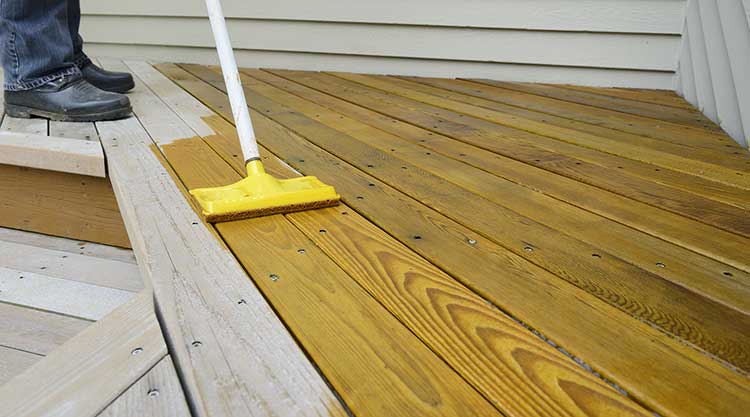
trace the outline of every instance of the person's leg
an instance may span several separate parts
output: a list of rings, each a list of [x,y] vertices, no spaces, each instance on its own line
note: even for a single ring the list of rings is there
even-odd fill
[[[73,64],[73,44],[67,22],[68,7],[66,0],[1,0],[0,5],[0,41],[2,45],[2,61],[4,72],[4,87],[6,91],[30,90],[67,75],[72,76],[79,75],[81,71]]]
[[[128,91],[134,87],[134,81],[130,73],[107,71],[93,64],[83,51],[83,40],[79,33],[81,17],[80,10],[80,0],[67,0],[68,6],[68,26],[73,48],[73,62],[81,71],[84,77],[88,82],[101,89],[106,91],[123,93]]]
[[[80,6],[80,0],[67,0],[68,12],[67,11],[68,21],[68,27],[69,33],[72,43],[73,62],[80,68],[82,68],[91,62],[83,51],[83,40],[79,33],[81,17]]]

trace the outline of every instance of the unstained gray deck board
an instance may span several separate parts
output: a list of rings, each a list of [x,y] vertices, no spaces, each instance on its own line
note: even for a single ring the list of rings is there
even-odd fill
[[[4,303],[0,303],[0,345],[41,355],[46,355],[79,333],[91,324],[91,321],[57,314],[26,307]]]
[[[100,413],[98,417],[140,417],[144,416],[153,417],[186,417],[190,415],[184,394],[170,356],[165,356],[163,359],[104,410]]]

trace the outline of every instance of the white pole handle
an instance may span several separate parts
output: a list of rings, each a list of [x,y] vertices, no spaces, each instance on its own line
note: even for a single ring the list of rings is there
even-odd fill
[[[206,0],[206,4],[214,38],[226,87],[228,94],[245,162],[259,158],[259,152],[240,79],[220,2],[219,0]]]

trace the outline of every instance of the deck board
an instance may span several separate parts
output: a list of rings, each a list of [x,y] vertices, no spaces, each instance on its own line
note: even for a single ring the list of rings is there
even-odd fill
[[[476,339],[467,346],[464,341],[464,334],[460,331],[462,324],[457,323],[453,324],[443,323],[441,319],[428,325],[427,329],[421,330],[413,324],[424,320],[412,315],[414,310],[418,311],[431,310],[433,304],[426,300],[411,307],[407,304],[415,302],[410,298],[397,306],[388,302],[389,310],[401,320],[411,323],[410,328],[418,333],[421,339],[446,360],[453,367],[461,370],[464,377],[470,376],[468,380],[504,411],[513,415],[520,413],[524,415],[548,415],[552,412],[549,408],[541,407],[528,396],[527,392],[539,392],[540,386],[532,379],[528,379],[522,372],[511,379],[500,378],[495,379],[486,372],[498,366],[496,358],[501,357],[504,369],[529,369],[529,365],[519,362],[512,356],[504,356],[514,351],[531,349],[535,351],[551,353],[550,360],[555,360],[554,373],[558,375],[559,381],[578,380],[590,387],[599,390],[602,386],[592,382],[592,375],[583,373],[575,367],[569,367],[572,363],[558,353],[553,351],[539,339],[532,336],[516,323],[508,328],[506,324],[512,321],[495,310],[484,317],[481,327],[492,334],[500,335],[513,334],[517,336],[511,338],[501,337],[494,339],[489,352],[485,350],[481,353],[476,351],[486,345]],[[336,232],[336,224],[341,222],[342,226],[352,221],[348,228],[354,233],[363,220],[358,223],[356,212],[344,207],[319,212],[327,222],[319,223],[311,223],[307,212],[287,215],[310,239],[317,241],[322,236],[338,246],[345,246],[349,241]],[[427,264],[397,243],[388,243],[391,238],[386,238],[380,230],[380,242],[369,240],[371,248],[356,246],[351,248],[357,251],[373,251],[401,249],[390,256],[381,253],[387,266],[373,265],[374,268],[391,268],[400,269],[396,265],[403,263],[408,283],[412,276],[409,272],[413,267]],[[221,137],[214,136],[205,140],[240,173],[244,168],[242,160],[235,157],[238,147],[233,127],[220,120],[211,124],[222,133]],[[226,102],[226,97],[204,84],[197,83],[185,72],[174,66],[159,66],[161,70],[179,80],[180,85],[198,88],[205,94],[215,93],[215,97]],[[559,407],[577,415],[583,412],[581,406],[570,403],[571,393],[562,391],[557,391],[542,394]],[[456,300],[445,305],[446,311],[439,307],[432,317],[439,318],[453,310],[452,304],[459,303],[481,314],[486,314],[490,311],[478,306],[485,305],[478,297],[472,307],[468,302],[473,297],[465,292],[460,296],[467,301]],[[455,342],[473,352],[476,360],[480,361],[486,357],[486,369],[471,371],[474,366],[471,361],[466,362],[461,355],[464,349],[457,351],[451,347]],[[330,252],[326,252],[366,289],[373,289],[364,283],[363,271],[350,263],[353,269],[346,269],[346,257],[334,256]],[[270,156],[264,158],[266,167],[282,177],[296,174],[283,163]],[[456,288],[444,274],[443,281],[432,281],[435,289],[450,290],[455,294]],[[631,406],[612,396],[613,392],[606,388],[602,392],[606,397],[616,401],[634,413],[639,413]],[[371,225],[369,229],[374,236],[378,236],[378,229]],[[392,284],[388,281],[378,285],[388,287]],[[215,103],[218,108],[226,108],[225,104]],[[442,338],[442,332],[446,332],[446,337],[453,338],[446,340]],[[346,214],[338,215],[338,210],[344,210]],[[555,378],[550,374],[545,373],[546,378]],[[320,233],[321,226],[327,233]],[[578,400],[585,398],[573,395]],[[224,136],[234,140],[226,141]],[[433,266],[432,273],[437,273]],[[327,230],[326,224],[332,228]],[[394,274],[393,279],[399,279]],[[366,245],[365,240],[361,244]],[[433,330],[429,329],[438,326]]]
[[[748,246],[748,239],[671,213],[617,195],[586,187],[580,182],[549,175],[549,171],[535,171],[526,164],[510,159],[495,160],[488,158],[487,163],[494,162],[493,172],[497,172],[514,182],[520,183],[619,222],[720,260],[738,268],[746,270],[750,267],[742,258],[726,256]],[[349,100],[358,100],[357,104],[363,105],[395,118],[405,118],[404,114],[412,115],[418,119],[422,116],[432,116],[424,112],[414,115],[407,107],[391,106],[385,100],[390,96],[382,95],[376,107],[367,95],[370,90],[364,90],[349,83],[342,87],[329,77],[321,78],[311,73],[285,71],[281,72],[287,78],[309,85],[314,85],[316,89]],[[446,132],[450,138],[465,140],[469,143],[500,152],[505,152],[504,135],[500,135],[495,138],[474,135],[471,131],[474,127],[462,127],[452,133]],[[409,117],[409,122],[424,128],[434,128],[448,123],[417,121]],[[745,227],[748,221],[746,216],[728,219]],[[491,135],[495,135],[492,124],[482,128]],[[395,98],[399,103],[404,99]],[[470,134],[465,133],[468,128]]]
[[[287,126],[293,126],[296,131],[323,148],[421,201],[531,261],[630,313],[686,340],[694,343],[740,367],[747,369],[744,359],[748,354],[740,347],[748,344],[742,335],[748,331],[750,323],[745,315],[710,302],[705,298],[663,281],[636,268],[597,247],[590,246],[503,208],[466,191],[410,164],[414,159],[431,160],[437,156],[427,156],[422,152],[402,152],[403,148],[393,143],[377,146],[377,132],[367,131],[356,142],[336,131],[322,129],[293,115],[291,110],[264,100],[270,96],[281,101],[282,92],[262,93],[256,84],[246,82],[248,90],[253,96],[253,105],[265,115]],[[488,186],[483,192],[497,195],[495,202],[500,203],[517,195],[513,190],[503,194],[491,176],[483,178],[466,167],[451,168],[450,160],[434,163],[432,172],[444,175],[460,183],[456,178],[465,174]],[[310,119],[322,121],[325,110],[314,107],[307,114]],[[682,294],[682,302],[677,304],[654,294]],[[733,321],[739,327],[730,331],[726,325],[726,321]],[[331,125],[346,123],[341,118],[333,117]],[[532,254],[524,244],[537,247]],[[394,152],[385,155],[391,145]],[[380,152],[367,144],[380,147]],[[592,263],[592,254],[599,255]],[[489,217],[481,213],[496,213]],[[724,339],[733,334],[732,340]]]
[[[205,228],[184,198],[183,191],[173,180],[173,172],[142,124],[152,120],[167,139],[177,139],[167,122],[179,120],[168,110],[162,117],[167,123],[159,123],[159,117],[96,123],[108,158],[111,176],[144,276],[153,286],[157,309],[170,345],[169,352],[177,367],[193,413],[200,415],[290,415],[342,416],[347,415],[341,404],[289,334],[266,301],[249,281],[247,275],[224,245],[215,238],[215,232]],[[147,93],[140,80],[130,99],[144,116],[164,109],[164,102]],[[123,62],[100,60],[109,69],[125,69]]]
[[[87,328],[92,324],[92,320],[119,305],[118,298],[110,298],[112,289],[95,285],[100,284],[124,287],[132,291],[142,288],[138,272],[133,263],[132,253],[125,249],[49,236],[18,230],[0,228],[0,271],[15,271],[7,281],[0,279],[0,332],[0,345],[15,351],[0,361],[12,361],[14,355],[23,357],[14,363],[15,374],[21,373],[32,364],[29,355],[46,356]]]
[[[398,415],[407,410],[422,415],[461,415],[466,406],[482,415],[501,415],[491,405],[393,317],[374,299],[370,297],[326,255],[309,242],[299,230],[281,215],[220,224],[216,228],[261,290],[351,410],[366,415]],[[171,142],[154,135],[154,139],[181,180],[189,188],[218,185],[239,180],[241,176],[203,141],[184,140]],[[142,81],[151,67],[140,70],[131,65]],[[298,256],[298,266],[285,260],[294,255]],[[158,83],[158,77],[152,77],[148,86]],[[305,256],[299,256],[298,248],[306,248]],[[162,74],[155,73],[173,86]]]
[[[495,302],[505,310],[523,319],[569,351],[577,355],[651,407],[667,415],[702,415],[699,409],[712,403],[702,390],[716,383],[727,385],[714,395],[729,395],[738,400],[746,395],[748,388],[746,381],[732,371],[671,339],[659,335],[636,320],[623,318],[599,302],[554,281],[560,279],[534,268],[512,256],[509,260],[507,251],[426,207],[415,203],[379,180],[348,165],[352,160],[339,159],[312,144],[332,132],[323,130],[316,134],[306,133],[301,137],[291,133],[317,126],[318,122],[311,117],[304,119],[290,117],[288,112],[268,113],[260,106],[253,116],[260,141],[297,170],[316,174],[323,180],[334,184],[350,206],[413,250],[467,284],[473,290]],[[230,121],[226,100],[183,76],[171,77]],[[635,375],[631,372],[634,367],[656,379],[669,375],[670,391],[678,384],[682,387],[670,393],[662,387],[643,383],[643,374]],[[497,277],[510,274],[535,279],[537,284],[525,284],[523,278],[512,279],[504,283],[509,286],[501,290],[497,286]],[[544,304],[533,307],[540,284],[548,298]],[[338,140],[336,147],[328,147],[328,152],[341,153],[340,147],[349,145],[350,141]],[[723,255],[740,264],[737,247]],[[236,145],[234,150],[227,146],[225,160],[236,161]],[[258,101],[251,88],[248,92],[251,108]],[[740,409],[729,407],[721,411],[729,415],[739,413]],[[267,121],[266,116],[282,119],[281,125]],[[588,319],[581,321],[572,318],[578,315],[587,315]],[[482,280],[482,276],[495,277],[491,282]],[[371,174],[380,177],[381,171],[372,170]],[[609,341],[617,339],[619,344],[609,346]],[[401,120],[414,122],[401,114]],[[573,300],[586,299],[585,305]],[[219,83],[220,77],[214,77],[214,85]],[[503,293],[502,299],[491,295]],[[716,372],[724,375],[715,380]],[[196,66],[183,66],[194,71]],[[355,164],[365,169],[362,161]],[[447,239],[446,230],[454,238]],[[632,205],[634,200],[622,199]],[[168,73],[164,66],[156,66]],[[630,347],[623,351],[623,343]],[[686,371],[699,364],[693,371]],[[469,239],[475,243],[467,245]]]
[[[575,144],[581,145],[615,155],[690,174],[700,176],[732,186],[741,186],[748,190],[747,177],[738,177],[737,172],[743,173],[749,168],[740,157],[730,161],[693,150],[683,144],[662,142],[646,137],[579,121],[559,116],[555,113],[546,113],[507,102],[505,94],[501,91],[495,91],[468,81],[458,80],[446,83],[447,80],[415,78],[409,78],[410,81],[416,81],[438,86],[473,97],[483,98],[493,103],[481,106],[511,115],[524,118],[523,125],[529,128],[533,126],[535,132]],[[729,139],[724,146],[728,149],[737,149],[737,144]],[[542,123],[542,125],[529,124],[528,119]],[[742,150],[732,150],[731,155]],[[590,133],[585,136],[581,132]]]
[[[474,194],[444,179],[463,175],[474,176],[469,167],[452,167],[447,158],[443,163],[437,162],[425,171],[416,166],[420,160],[431,160],[437,157],[419,152],[402,152],[403,147],[388,149],[395,145],[366,134],[360,137],[346,136],[337,131],[306,121],[315,118],[318,109],[307,114],[307,119],[287,108],[271,102],[269,97],[279,97],[249,86],[248,91],[253,94],[253,106],[266,116],[286,126],[290,126],[309,141],[334,154],[401,191],[416,198],[451,218],[561,277],[640,318],[702,347],[744,369],[750,368],[745,359],[750,353],[735,349],[750,343],[741,335],[750,332],[750,321],[748,317],[712,303],[706,304],[706,299],[662,281],[593,246],[588,245],[502,207],[502,202],[514,198],[514,192],[504,193],[489,177],[476,179],[487,185],[483,193]],[[651,296],[670,292],[683,299],[676,305]],[[727,321],[739,325],[735,330],[728,330]],[[532,253],[526,250],[528,244],[537,248]],[[600,253],[600,258],[591,258],[593,253]]]

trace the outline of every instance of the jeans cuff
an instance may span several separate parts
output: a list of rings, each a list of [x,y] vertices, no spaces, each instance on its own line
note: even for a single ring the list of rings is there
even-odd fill
[[[19,91],[35,89],[47,83],[67,76],[82,74],[77,66],[72,66],[57,72],[27,81],[20,81],[13,83],[4,83],[4,87],[5,91]]]

